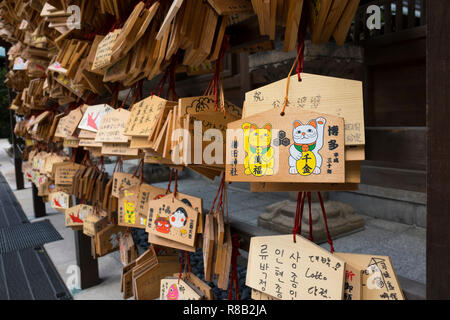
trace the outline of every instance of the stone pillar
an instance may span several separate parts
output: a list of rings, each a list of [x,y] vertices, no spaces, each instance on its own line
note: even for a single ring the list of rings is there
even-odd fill
[[[329,199],[328,191],[321,193],[323,199],[330,233],[333,239],[347,234],[359,231],[364,229],[365,221],[361,216],[358,216],[350,205],[340,202],[327,200]],[[258,219],[258,225],[263,228],[283,233],[292,233],[294,226],[294,220],[296,212],[297,200],[297,192],[290,192],[290,199],[273,204],[266,208],[267,212],[260,215]],[[317,243],[323,243],[328,241],[321,207],[317,196],[317,192],[311,192],[312,204],[311,214],[313,228],[313,240]],[[303,213],[301,234],[307,239],[309,236],[309,212],[308,201],[306,197]]]

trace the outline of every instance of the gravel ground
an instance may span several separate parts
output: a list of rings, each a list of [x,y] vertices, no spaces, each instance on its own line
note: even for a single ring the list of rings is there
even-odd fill
[[[190,253],[190,257],[192,272],[201,279],[204,279],[204,268],[203,263],[202,250],[200,249],[194,253]],[[245,285],[246,273],[247,269],[239,265],[237,267],[238,272],[239,286],[240,300],[251,300],[251,289]],[[141,254],[148,249],[149,244],[148,241],[148,234],[142,229],[133,229],[132,233],[135,244],[138,246],[139,254]],[[212,289],[217,300],[226,300],[228,296],[228,291],[225,291],[218,288],[215,283],[211,282],[206,282]],[[234,291],[233,294],[234,297]]]

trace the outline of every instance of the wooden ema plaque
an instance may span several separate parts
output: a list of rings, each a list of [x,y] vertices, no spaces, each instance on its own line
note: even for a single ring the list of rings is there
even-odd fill
[[[64,213],[70,206],[70,196],[68,193],[62,192],[54,192],[49,195],[49,199],[51,203],[51,207],[56,210]]]
[[[123,190],[120,194],[118,202],[118,223],[120,226],[133,227],[140,227],[145,228],[145,225],[141,225],[141,221],[140,217],[136,214],[136,208],[138,204],[138,199],[140,187],[140,184],[135,184],[130,187]]]
[[[84,222],[84,219],[93,212],[93,207],[88,205],[81,204],[70,208],[66,210],[65,215],[66,227],[69,227],[82,226]]]
[[[154,200],[161,197],[166,195],[166,189],[156,187],[148,184],[142,183],[139,190],[138,201],[136,208],[136,212],[139,217],[143,220],[144,225],[148,224],[147,223],[147,219],[149,208],[149,201]]]
[[[121,194],[120,193],[124,190],[129,188],[135,185],[140,184],[140,179],[132,174],[120,172],[115,172],[112,179],[113,179],[111,195],[114,197],[119,198]]]
[[[177,242],[190,246],[194,246],[196,236],[198,212],[186,203],[176,198],[170,194],[158,200],[152,201],[149,206],[148,224],[146,230],[151,234]]]
[[[380,256],[360,254],[342,253],[335,253],[335,255],[362,271],[362,300],[404,300],[405,298],[393,268],[391,259],[387,256]]]
[[[228,125],[226,153],[226,180],[233,182],[276,182],[319,183],[345,183],[345,156],[344,133],[344,118],[308,111],[300,111],[288,110],[284,116],[279,115],[281,110],[273,109],[232,123]]]
[[[161,279],[160,292],[160,300],[200,300],[203,298],[203,294],[196,288],[195,288],[188,283],[188,280],[179,279],[176,277],[168,277],[164,279]]]
[[[119,240],[126,231],[126,228],[115,225],[110,225],[96,234],[96,251],[98,256],[103,256],[111,252],[117,251],[120,247],[119,244]]]
[[[118,143],[127,143],[129,139],[127,136],[123,135],[126,126],[130,115],[130,111],[123,109],[116,109],[116,110],[109,112],[102,117],[95,141],[97,142]]]
[[[256,290],[282,300],[343,300],[345,268],[345,262],[314,243],[300,236],[296,236],[296,243],[293,242],[293,234],[277,236],[257,237],[251,238],[247,271],[246,285]]]
[[[125,135],[143,137],[148,137],[152,132],[168,101],[157,96],[153,95],[134,104],[132,108],[130,116],[124,133]]]
[[[105,114],[114,110],[112,107],[106,104],[99,105],[89,106],[83,116],[78,126],[79,129],[86,130],[92,132],[98,132],[100,126],[101,120]],[[95,139],[95,134],[93,138]]]
[[[301,73],[302,81],[298,82],[297,75],[292,76],[290,80],[288,103],[286,111],[288,115],[290,109],[298,111],[313,111],[345,118],[345,144],[348,146],[365,144],[363,90],[361,81],[350,80],[332,77],[322,76],[305,73]],[[286,78],[246,93],[243,111],[243,118],[245,118],[274,108],[280,112],[283,105],[286,88]]]
[[[52,167],[54,168],[56,167],[55,174],[55,184],[58,185],[72,185],[74,176],[79,169],[84,167],[84,166],[76,163],[70,162],[66,162],[59,164],[56,166],[56,164]]]
[[[60,119],[60,120],[56,128],[55,137],[66,138],[72,136],[76,129],[83,116],[83,114],[80,107],[76,109],[72,110],[68,115]]]
[[[195,287],[197,289],[204,295],[204,299],[209,300],[214,300],[214,294],[212,288],[193,273],[189,272],[184,273],[184,271],[181,275],[181,279],[182,279],[189,282],[188,283],[191,287]],[[178,278],[180,274],[181,273],[175,273],[173,276]]]

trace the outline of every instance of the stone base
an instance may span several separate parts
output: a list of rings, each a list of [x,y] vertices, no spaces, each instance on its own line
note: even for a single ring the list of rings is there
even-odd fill
[[[364,228],[365,222],[363,218],[357,215],[351,206],[344,203],[333,201],[325,201],[324,205],[327,216],[327,221],[331,237],[334,238],[365,229]],[[267,207],[267,212],[259,216],[258,221],[258,226],[271,230],[286,234],[287,233],[292,233],[294,226],[294,221],[297,202],[290,200],[286,200]],[[319,202],[313,202],[312,205],[313,241],[317,243],[323,243],[328,241],[324,222],[321,207]],[[306,198],[304,207],[302,223],[302,234],[305,238],[309,238],[309,211],[308,202]]]

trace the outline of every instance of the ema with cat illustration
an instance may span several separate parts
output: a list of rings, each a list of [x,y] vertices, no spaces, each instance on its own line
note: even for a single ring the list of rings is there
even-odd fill
[[[319,152],[322,149],[324,140],[324,130],[326,119],[321,117],[312,120],[307,124],[305,125],[298,120],[294,122],[293,135],[294,144],[290,146],[289,168],[290,166],[289,173],[293,175],[299,174],[303,176],[308,176],[312,174],[318,175],[321,173],[322,157]]]

